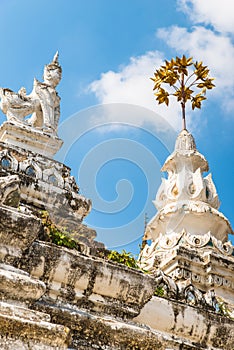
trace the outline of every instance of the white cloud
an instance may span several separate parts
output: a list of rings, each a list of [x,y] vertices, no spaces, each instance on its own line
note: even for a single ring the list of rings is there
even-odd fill
[[[216,88],[208,95],[209,99],[216,98],[220,103],[224,110],[229,112],[234,109],[234,76],[232,70],[234,63],[234,47],[231,33],[234,33],[234,13],[232,10],[232,4],[233,0],[177,0],[177,3],[182,11],[184,11],[195,24],[201,23],[212,25],[216,30],[209,29],[202,25],[198,25],[189,29],[176,26],[166,28],[162,28],[157,31],[157,36],[161,39],[171,48],[175,51],[175,55],[188,54],[198,61],[202,60],[209,67],[211,74],[215,79]],[[153,85],[149,78],[153,75],[154,70],[162,64],[165,58],[165,53],[157,51],[150,51],[139,57],[132,57],[127,65],[121,66],[117,72],[111,70],[105,73],[102,73],[100,78],[90,84],[89,91],[95,94],[97,99],[100,104],[116,103],[124,103],[142,106],[154,111],[163,117],[178,131],[181,126],[181,115],[180,106],[173,97],[170,101],[169,108],[164,105],[158,105],[153,95],[152,88]],[[199,111],[197,111],[196,125],[187,125],[191,129],[196,128],[199,123]],[[190,120],[190,111],[187,109],[187,120]],[[110,114],[109,119],[114,121],[115,116]],[[142,122],[150,121],[146,117]],[[133,122],[134,117],[131,116]]]
[[[157,113],[167,120],[177,131],[181,126],[180,114],[181,116],[180,107],[176,102],[175,99],[170,101],[170,109],[164,105],[159,105],[155,100],[152,88],[154,83],[148,78],[152,77],[156,67],[158,68],[163,62],[163,54],[157,51],[152,51],[145,53],[147,54],[137,57],[133,57],[130,59],[130,63],[125,66],[120,67],[119,72],[109,71],[102,74],[100,79],[93,82],[89,85],[89,90],[95,94],[100,104],[115,103],[124,103],[142,106],[148,109],[150,109]],[[142,120],[142,124],[145,122],[153,122],[153,120],[146,119]]]
[[[146,106],[149,108],[155,109],[155,103],[153,103],[153,99],[152,88],[153,84],[149,78],[153,75],[154,67],[162,64],[162,56],[157,52],[149,52],[144,55],[139,57],[132,57],[129,64],[120,68],[118,72],[110,71],[102,74],[100,79],[93,82],[90,86],[90,90],[95,93],[96,96],[101,103],[111,103],[116,102],[127,103]]]
[[[190,18],[194,23],[199,23],[210,24],[218,31],[223,32],[230,33],[234,34],[234,21],[233,0],[178,0],[178,4],[181,10],[185,12]]]

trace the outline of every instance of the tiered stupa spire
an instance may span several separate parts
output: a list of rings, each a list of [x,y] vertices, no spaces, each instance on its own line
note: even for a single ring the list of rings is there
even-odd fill
[[[168,172],[168,179],[163,178],[154,203],[158,211],[157,216],[151,221],[145,236],[146,239],[156,239],[160,233],[169,234],[173,232],[180,232],[184,229],[188,234],[192,234],[202,236],[209,233],[223,242],[227,240],[228,234],[232,232],[229,222],[218,210],[220,204],[214,183],[210,174],[204,177],[202,173],[208,171],[208,164],[204,156],[197,151],[193,136],[187,130],[182,130],[177,138],[174,151],[167,159],[161,170]]]
[[[184,285],[191,285],[191,290],[198,289],[201,294],[215,291],[218,295],[227,299],[233,305],[234,295],[234,248],[228,240],[228,235],[233,233],[231,226],[227,218],[219,210],[220,202],[211,175],[204,176],[203,173],[209,170],[208,163],[204,156],[197,151],[194,137],[186,130],[185,107],[187,102],[191,103],[192,109],[201,108],[201,102],[206,99],[206,91],[214,88],[213,79],[209,77],[209,69],[200,62],[195,62],[192,57],[188,58],[184,57],[173,59],[155,71],[153,79],[156,101],[168,105],[170,96],[175,96],[181,105],[182,111],[182,130],[177,138],[174,151],[166,160],[161,170],[168,173],[168,179],[163,178],[154,203],[158,211],[146,227],[139,262],[140,267],[149,271],[167,275],[166,279],[173,278],[176,282],[179,289]]]
[[[143,239],[148,242],[142,251],[139,260],[140,266],[144,269],[151,271],[161,270],[175,279],[179,279],[192,281],[200,289],[207,291],[211,285],[214,287],[219,286],[219,295],[226,295],[230,293],[234,296],[234,283],[232,267],[234,271],[234,252],[232,244],[228,240],[228,235],[233,233],[231,226],[227,218],[218,210],[220,203],[211,175],[203,176],[203,173],[208,171],[208,163],[204,156],[197,151],[195,141],[191,134],[185,129],[180,132],[177,138],[174,151],[165,161],[162,170],[168,173],[168,178],[163,178],[154,202],[158,212],[147,225]],[[151,240],[151,244],[147,241]]]

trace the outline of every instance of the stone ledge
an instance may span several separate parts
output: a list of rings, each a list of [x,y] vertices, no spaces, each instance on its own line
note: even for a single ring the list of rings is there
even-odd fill
[[[151,329],[173,336],[174,334],[195,344],[196,343],[201,345],[198,348],[210,349],[210,346],[212,349],[233,350],[234,348],[234,321],[226,317],[210,312],[204,311],[198,308],[186,305],[177,301],[173,301],[158,297],[153,297],[143,308],[138,316],[132,320],[140,324],[146,324],[151,327]]]
[[[22,319],[16,315],[12,316],[2,315],[0,309],[0,327],[1,331],[0,346],[2,350],[7,349],[15,350],[24,349],[42,349],[40,350],[49,349],[55,349],[60,350],[67,349],[67,345],[69,333],[69,329],[61,325],[57,325],[53,324],[43,321],[36,322],[31,320]]]
[[[14,257],[20,257],[23,250],[27,249],[37,237],[39,233],[41,226],[41,221],[34,216],[30,214],[25,214],[21,212],[16,208],[13,208],[5,206],[0,206],[0,218],[1,216],[0,225],[0,261],[11,262]]]
[[[0,127],[0,140],[10,145],[13,145],[51,158],[54,156],[61,147],[64,142],[56,136],[28,126],[21,124],[16,124],[6,121]]]
[[[210,350],[210,349],[198,346],[184,339],[155,331],[146,326],[144,326],[131,322],[119,320],[115,318],[104,316],[102,317],[79,310],[75,308],[71,309],[62,306],[60,307],[43,303],[37,303],[36,308],[50,314],[53,322],[63,324],[67,326],[71,329],[71,342],[68,349],[73,350],[77,349],[82,350],[102,349],[109,350],[179,350]]]
[[[20,273],[18,269],[13,270],[13,269],[2,268],[0,265],[0,295],[2,300],[17,300],[21,302],[25,302],[29,303],[33,300],[39,299],[45,292],[46,288],[45,284],[41,280],[35,279],[24,273]]]
[[[9,317],[13,317],[17,316],[18,318],[32,321],[36,322],[40,322],[42,321],[46,322],[50,322],[50,315],[46,314],[47,313],[31,310],[25,307],[14,304],[10,304],[6,302],[0,302],[0,313],[2,317],[4,316]]]
[[[46,283],[47,289],[42,298],[45,302],[76,305],[78,307],[94,311],[100,313],[113,314],[117,316],[131,318],[137,315],[142,307],[153,295],[156,287],[156,283],[153,278],[135,269],[128,268],[124,266],[98,257],[86,256],[76,251],[40,241],[35,241],[20,262],[20,268],[30,273],[32,277],[37,278]]]

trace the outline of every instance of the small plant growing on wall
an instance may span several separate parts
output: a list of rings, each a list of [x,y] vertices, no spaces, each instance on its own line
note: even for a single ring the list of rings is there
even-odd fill
[[[55,225],[52,221],[47,211],[40,211],[40,216],[44,230],[44,240],[46,235],[46,240],[47,240],[59,246],[67,247],[67,248],[79,250],[79,244],[76,240],[72,238],[71,233],[67,232],[65,228],[60,228]]]
[[[109,253],[108,257],[108,261],[109,260],[125,265],[125,266],[138,269],[137,262],[133,255],[129,252],[127,252],[124,250],[120,253],[114,250],[113,250]]]
[[[157,296],[161,297],[165,296],[165,291],[163,287],[162,286],[158,286],[155,290],[154,295]]]
[[[185,113],[186,103],[190,101],[193,110],[196,108],[201,108],[202,101],[206,99],[206,91],[211,89],[216,86],[213,83],[214,78],[209,77],[209,69],[201,62],[195,62],[192,57],[187,58],[184,54],[182,58],[176,57],[176,59],[172,58],[171,61],[165,61],[165,64],[155,71],[153,79],[151,78],[154,82],[154,88],[156,99],[159,104],[164,103],[169,106],[169,97],[174,95],[177,99],[177,101],[181,103],[182,113],[182,125],[183,129],[186,129],[186,124]]]
[[[220,297],[217,297],[216,312],[233,320],[234,320],[234,311],[230,309],[229,308],[228,303],[224,301],[224,299]]]

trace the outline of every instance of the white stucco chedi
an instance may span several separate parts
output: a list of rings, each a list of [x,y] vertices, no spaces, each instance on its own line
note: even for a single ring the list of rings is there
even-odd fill
[[[159,269],[179,282],[190,281],[198,288],[206,292],[212,288],[217,289],[217,293],[226,298],[234,304],[234,281],[233,277],[234,265],[233,246],[228,240],[228,235],[233,233],[231,226],[227,218],[218,210],[220,203],[211,175],[203,176],[203,173],[208,171],[208,164],[204,156],[197,151],[193,136],[185,129],[180,132],[177,138],[174,151],[166,160],[161,170],[168,173],[168,178],[163,178],[154,202],[158,212],[147,225],[144,237],[144,248],[140,254],[139,263],[140,267],[153,272]],[[225,259],[225,263],[220,260]]]
[[[162,168],[162,171],[168,172],[168,179],[163,178],[154,203],[158,211],[157,215],[152,219],[147,228],[145,238],[155,241],[161,234],[181,234],[184,229],[187,234],[198,236],[197,240],[193,242],[195,246],[199,246],[205,235],[211,235],[223,242],[227,240],[227,235],[232,232],[229,222],[218,210],[220,204],[214,183],[210,174],[203,178],[203,172],[208,171],[208,164],[205,158],[196,149],[194,138],[187,130],[183,130],[179,135],[176,141],[175,150],[168,158]]]

